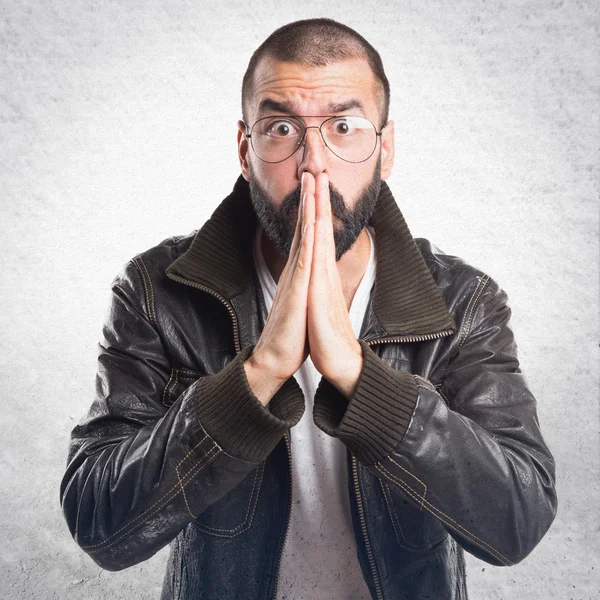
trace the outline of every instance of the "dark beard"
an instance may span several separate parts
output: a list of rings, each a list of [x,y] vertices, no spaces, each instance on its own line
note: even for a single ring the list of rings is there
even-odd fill
[[[294,234],[301,194],[301,185],[285,197],[278,210],[272,200],[252,175],[249,182],[251,201],[260,223],[269,239],[285,257],[289,257]],[[372,181],[367,185],[361,194],[353,210],[348,209],[341,194],[330,183],[329,187],[332,216],[337,218],[342,226],[338,229],[334,224],[334,238],[337,262],[353,245],[373,214],[381,186],[381,161],[379,157]]]

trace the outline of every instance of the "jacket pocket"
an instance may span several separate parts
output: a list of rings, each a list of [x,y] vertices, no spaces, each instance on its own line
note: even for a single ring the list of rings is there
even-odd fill
[[[439,520],[427,511],[421,510],[413,505],[399,494],[393,494],[386,482],[379,478],[379,481],[398,544],[403,548],[411,552],[419,554],[427,552],[434,546],[444,540],[449,535]]]
[[[182,393],[195,381],[204,376],[203,374],[186,368],[172,368],[169,379],[162,393],[162,397],[161,399],[164,406],[170,407],[179,396]]]
[[[262,485],[265,463],[261,463],[251,472],[234,488],[223,497],[200,514],[192,523],[196,527],[209,536],[221,538],[233,538],[248,530],[252,525],[257,508],[258,500]]]
[[[235,487],[219,500],[202,512],[196,519],[192,521],[192,525],[211,536],[223,538],[229,538],[237,536],[251,527],[256,510],[262,483],[265,463],[263,462],[252,471]],[[206,375],[186,368],[172,368],[169,379],[162,393],[162,403],[169,408],[183,392],[193,383]]]

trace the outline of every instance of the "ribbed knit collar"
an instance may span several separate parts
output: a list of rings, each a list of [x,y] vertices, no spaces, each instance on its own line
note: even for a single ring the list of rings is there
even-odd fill
[[[376,275],[372,300],[372,310],[387,336],[418,336],[455,330],[455,323],[411,234],[387,184],[382,182],[380,193],[370,222],[375,231]],[[231,194],[226,197],[196,234],[188,250],[167,268],[167,275],[175,275],[212,290],[229,300],[243,293],[252,281],[251,273],[254,268],[252,247],[258,221],[250,200],[249,184],[240,175]]]

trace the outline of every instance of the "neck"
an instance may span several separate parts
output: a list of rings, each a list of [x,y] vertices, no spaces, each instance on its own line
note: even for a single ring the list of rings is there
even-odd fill
[[[363,229],[352,247],[338,260],[337,265],[347,306],[349,311],[353,298],[366,270],[370,255],[370,239],[368,233]],[[261,233],[261,248],[264,260],[276,284],[277,284],[282,273],[287,263],[288,258],[284,256],[265,234],[263,229]]]

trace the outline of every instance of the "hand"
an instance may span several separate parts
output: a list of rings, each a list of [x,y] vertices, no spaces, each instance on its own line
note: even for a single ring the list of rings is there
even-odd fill
[[[266,323],[251,358],[252,366],[273,381],[281,385],[298,370],[308,357],[307,322],[307,300],[313,251],[314,229],[314,178],[311,174],[308,181],[306,172],[302,179],[301,204],[299,208],[295,232],[287,263],[278,281],[277,291]]]
[[[316,182],[311,174],[305,173],[306,203],[308,207],[315,207],[314,247],[312,253],[312,267],[310,271],[310,284],[308,290],[308,310],[307,317],[309,346],[311,359],[316,369],[348,398],[353,394],[362,368],[362,350],[351,325],[339,271],[337,266],[328,177],[326,173],[318,174]],[[311,190],[315,190],[314,197]]]

